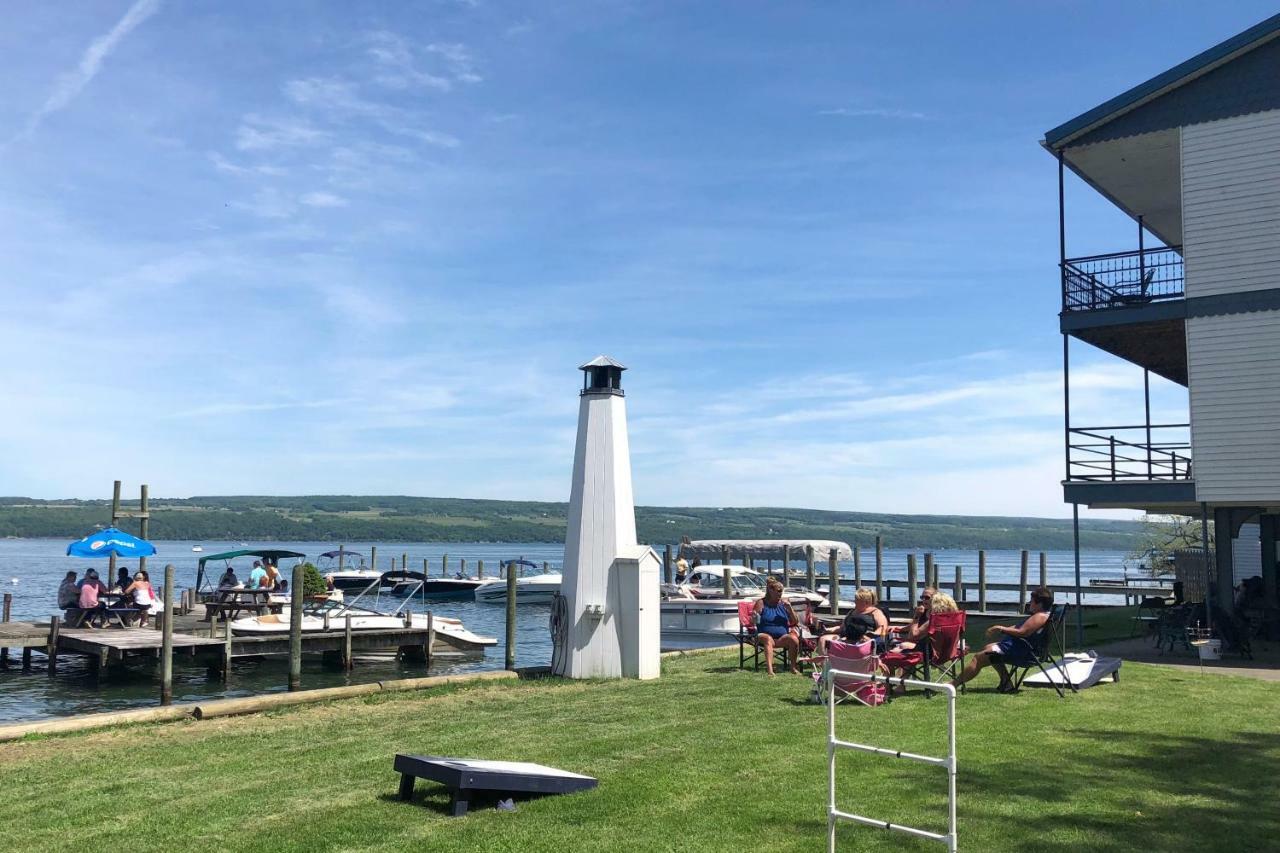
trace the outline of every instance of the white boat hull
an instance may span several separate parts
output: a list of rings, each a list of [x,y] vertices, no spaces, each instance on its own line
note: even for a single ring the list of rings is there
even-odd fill
[[[550,604],[561,589],[561,576],[557,574],[548,574],[517,579],[517,604]],[[476,588],[474,595],[476,602],[494,604],[505,604],[507,600],[507,583],[503,580],[495,580]]]
[[[231,622],[232,635],[249,636],[272,636],[287,635],[290,630],[290,614],[287,609],[283,613],[241,618]],[[459,619],[434,615],[431,624],[438,638],[461,648],[491,646],[496,644],[496,638],[478,635],[465,628]],[[351,617],[352,631],[388,630],[406,627],[402,616],[361,613],[353,613]],[[306,614],[301,620],[303,634],[325,632],[325,623],[322,617]],[[329,631],[340,631],[345,629],[345,614],[335,611],[330,620]],[[428,628],[427,614],[413,614],[410,626],[421,629]]]

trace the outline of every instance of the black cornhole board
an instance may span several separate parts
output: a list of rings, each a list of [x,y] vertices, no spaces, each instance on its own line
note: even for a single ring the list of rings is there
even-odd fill
[[[423,778],[442,783],[452,792],[451,816],[465,816],[473,791],[489,791],[552,794],[567,793],[594,788],[598,785],[598,779],[539,764],[450,757],[396,754],[393,769],[401,774],[399,794],[401,800],[411,801],[416,778]]]

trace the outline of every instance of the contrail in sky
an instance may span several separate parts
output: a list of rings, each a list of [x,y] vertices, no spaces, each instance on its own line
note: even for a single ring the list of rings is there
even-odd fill
[[[30,118],[21,136],[30,136],[48,116],[66,107],[97,75],[104,61],[133,30],[157,12],[160,6],[160,0],[136,0],[110,31],[94,40],[85,51],[76,68],[60,77],[46,101]]]

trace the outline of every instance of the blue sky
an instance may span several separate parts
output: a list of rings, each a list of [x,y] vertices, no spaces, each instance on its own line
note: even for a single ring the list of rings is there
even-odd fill
[[[1266,3],[875,4],[386,2],[382,3],[103,2],[22,4],[0,33],[0,292],[0,343],[11,406],[0,427],[0,493],[102,497],[114,478],[151,484],[152,495],[366,493],[566,500],[582,362],[603,351],[625,362],[636,496],[641,504],[782,505],[897,512],[1061,515],[1061,340],[1057,332],[1056,166],[1036,143],[1047,129],[1268,16]],[[1141,371],[1077,345],[1073,391],[1081,419],[1124,424],[1141,415]],[[1069,254],[1132,249],[1133,227],[1084,186],[1069,186]],[[1185,420],[1185,392],[1157,385],[1157,418]]]

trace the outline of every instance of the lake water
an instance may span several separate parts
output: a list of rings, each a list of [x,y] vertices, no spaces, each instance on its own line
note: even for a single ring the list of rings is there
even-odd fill
[[[158,667],[141,660],[101,680],[76,656],[60,657],[58,674],[50,679],[38,665],[29,673],[22,673],[13,653],[9,670],[0,672],[0,723],[154,705],[159,701]],[[0,589],[13,594],[12,619],[44,621],[56,613],[56,590],[65,572],[93,566],[105,577],[107,560],[81,560],[65,557],[65,540],[0,540]],[[420,570],[426,558],[432,575],[439,575],[446,553],[451,574],[465,558],[469,574],[481,559],[491,575],[500,561],[519,557],[559,569],[563,559],[563,545],[543,543],[507,544],[477,543],[396,543],[378,546],[378,562],[384,571],[406,554],[408,568]],[[173,688],[175,703],[286,690],[287,661],[284,657],[236,661],[227,685],[203,667],[175,659]],[[504,667],[505,607],[463,601],[430,602],[433,612],[461,619],[468,629],[500,640],[481,659],[434,663],[430,675]],[[351,674],[324,666],[317,656],[303,656],[303,688],[315,688],[425,675],[422,664],[400,663],[386,657],[358,658]],[[174,563],[178,588],[195,586],[198,557],[246,547],[238,542],[191,542],[161,541],[148,567],[154,583],[159,587],[165,563]],[[549,606],[520,605],[517,624],[517,663],[521,666],[547,665],[550,661]],[[1120,578],[1125,574],[1123,552],[1094,551],[1082,553],[1082,578]],[[940,550],[934,552],[944,587],[949,585],[956,565],[963,565],[965,581],[977,581],[977,552]],[[1020,556],[1018,551],[987,551],[988,582],[1017,582]],[[1048,552],[1049,581],[1061,584],[1073,584],[1073,555],[1066,551]],[[284,549],[314,555],[337,548],[334,543],[296,542],[250,543],[246,546]],[[885,579],[906,579],[907,550],[884,550]],[[863,553],[864,583],[874,579],[874,555]],[[1031,585],[1038,580],[1038,557],[1032,554]],[[853,578],[852,562],[840,566],[842,577]],[[999,602],[1017,594],[992,593],[988,600]],[[368,554],[369,545],[348,544],[346,548]],[[252,561],[243,559],[237,562],[242,578]],[[1090,603],[1120,603],[1110,596]],[[923,579],[923,552],[919,552],[920,575]],[[826,575],[825,562],[819,566],[819,576]],[[197,545],[204,547],[202,554],[191,551]],[[216,577],[223,568],[210,566]]]

